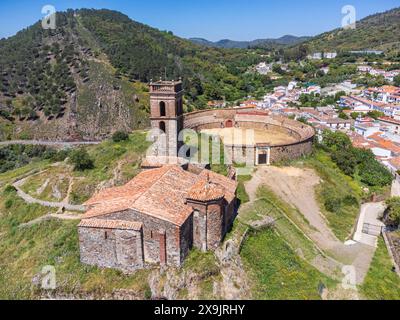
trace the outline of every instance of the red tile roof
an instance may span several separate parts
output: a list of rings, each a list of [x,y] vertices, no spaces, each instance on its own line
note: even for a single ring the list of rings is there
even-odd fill
[[[193,210],[186,202],[189,191],[197,184],[203,182],[208,175],[210,183],[216,184],[229,202],[234,199],[237,186],[236,182],[221,175],[205,170],[198,175],[184,170],[179,166],[167,165],[160,168],[144,171],[124,186],[104,190],[98,193],[85,203],[89,208],[84,217],[88,219],[131,209],[172,223],[179,226],[185,222]]]
[[[396,120],[392,118],[386,116],[384,117],[380,117],[378,120],[389,123],[397,125],[400,125],[400,121],[398,120]]]
[[[400,146],[389,140],[385,139],[380,135],[384,134],[382,132],[378,132],[373,134],[367,139],[373,140],[374,143],[375,141],[375,146],[380,148],[388,150],[396,154],[400,154]]]
[[[396,170],[400,169],[400,157],[397,157],[390,159],[389,162],[395,169],[396,167]]]
[[[216,184],[212,183],[209,179],[200,179],[189,191],[188,196],[187,194],[187,199],[203,202],[213,201],[222,199],[225,195],[224,189]]]
[[[89,228],[111,229],[127,230],[131,230],[140,231],[143,227],[142,223],[136,222],[125,221],[117,220],[112,220],[92,219],[84,219],[79,223],[78,227]]]

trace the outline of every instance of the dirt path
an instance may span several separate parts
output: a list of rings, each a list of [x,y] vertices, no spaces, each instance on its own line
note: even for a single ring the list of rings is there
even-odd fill
[[[30,221],[26,223],[19,225],[20,228],[29,227],[51,219],[68,220],[81,220],[83,216],[84,215],[78,214],[70,214],[67,213],[63,214],[49,214]]]
[[[320,183],[320,179],[313,169],[302,169],[290,167],[285,168],[271,167],[260,167],[254,174],[252,179],[245,184],[246,191],[248,192],[251,202],[257,200],[257,191],[260,186],[265,185],[286,202],[299,210],[307,221],[302,227],[305,233],[313,240],[316,245],[340,263],[344,265],[352,265],[356,268],[357,283],[362,283],[367,273],[375,251],[373,247],[358,243],[346,245],[339,241],[327,224],[325,217],[321,214],[315,194],[315,187]]]
[[[62,202],[53,202],[45,201],[34,198],[23,191],[21,188],[30,176],[26,177],[26,178],[19,180],[13,184],[13,187],[15,187],[17,191],[18,196],[20,197],[26,202],[30,204],[38,204],[47,207],[53,208],[57,208],[61,210],[84,212],[85,211],[85,207],[84,206],[76,205],[72,205],[64,201]]]
[[[397,178],[393,181],[391,193],[392,198],[393,197],[400,197],[400,183]]]

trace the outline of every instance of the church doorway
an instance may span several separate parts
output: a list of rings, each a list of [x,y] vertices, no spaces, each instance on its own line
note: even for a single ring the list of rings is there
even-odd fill
[[[258,164],[261,165],[266,165],[268,163],[267,154],[259,154]]]
[[[233,128],[233,121],[231,120],[227,120],[225,124],[225,127],[228,128]]]

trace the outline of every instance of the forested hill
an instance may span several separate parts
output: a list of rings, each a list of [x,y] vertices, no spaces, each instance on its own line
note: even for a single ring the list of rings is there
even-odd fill
[[[220,99],[235,100],[249,95],[262,86],[263,77],[245,73],[249,66],[262,61],[262,56],[246,50],[227,50],[203,47],[177,37],[169,32],[164,32],[133,21],[125,15],[115,11],[83,9],[57,13],[57,30],[44,30],[39,23],[21,31],[15,36],[0,41],[0,140],[13,137],[26,138],[92,139],[106,136],[116,130],[128,130],[147,126],[148,108],[146,83],[151,79],[157,79],[166,75],[170,79],[183,77],[186,91],[186,104],[191,108],[205,107],[208,99]]]
[[[309,47],[310,50],[321,50],[342,51],[355,50],[374,49],[388,51],[400,51],[400,8],[396,8],[389,11],[372,15],[365,18],[357,22],[356,29],[351,29],[345,30],[342,28],[327,32],[313,38],[306,43]]]

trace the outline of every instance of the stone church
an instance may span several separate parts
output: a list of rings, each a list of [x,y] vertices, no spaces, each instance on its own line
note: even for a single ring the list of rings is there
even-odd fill
[[[149,169],[144,170],[126,185],[100,191],[85,203],[87,211],[78,227],[81,263],[130,272],[152,265],[164,265],[180,267],[190,251],[194,247],[203,251],[212,250],[218,247],[231,227],[236,216],[237,208],[236,192],[237,183],[234,179],[217,174],[208,170],[192,166],[187,164],[153,166]],[[178,134],[183,126],[182,83],[161,81],[152,84],[150,93],[151,105],[151,127],[160,129],[167,137],[168,157],[176,157],[178,148]]]

